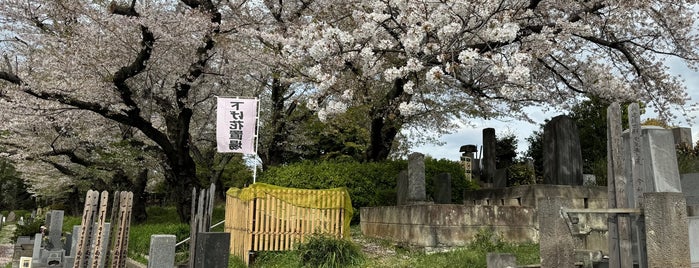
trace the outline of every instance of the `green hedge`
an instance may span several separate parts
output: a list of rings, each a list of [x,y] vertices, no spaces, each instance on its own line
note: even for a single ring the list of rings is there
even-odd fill
[[[360,207],[386,206],[396,205],[396,182],[398,173],[402,170],[407,169],[407,160],[402,160],[371,163],[362,163],[351,161],[324,161],[320,162],[314,161],[307,161],[281,166],[271,167],[261,174],[259,181],[279,186],[308,189],[320,189],[340,187],[347,187],[356,213]],[[437,174],[447,172],[452,175],[452,203],[462,203],[463,190],[475,188],[473,184],[466,182],[462,167],[458,162],[425,158],[426,188],[428,196],[432,196],[434,189],[432,181]],[[358,221],[358,213],[354,214],[353,222]]]

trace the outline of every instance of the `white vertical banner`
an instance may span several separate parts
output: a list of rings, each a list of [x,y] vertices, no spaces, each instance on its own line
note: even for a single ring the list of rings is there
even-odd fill
[[[258,109],[257,111],[258,99],[243,99],[237,98],[217,97],[217,104],[216,134],[217,142],[217,151],[221,153],[233,153],[256,154],[257,125]]]

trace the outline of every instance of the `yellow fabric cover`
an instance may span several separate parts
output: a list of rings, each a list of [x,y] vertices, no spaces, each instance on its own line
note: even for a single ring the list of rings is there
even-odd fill
[[[353,214],[353,210],[350,197],[348,190],[344,187],[328,189],[303,189],[283,187],[264,183],[255,183],[250,186],[242,189],[238,188],[231,188],[227,191],[227,195],[245,201],[249,201],[253,199],[264,199],[266,195],[273,196],[278,199],[298,207],[322,209],[334,209],[341,208],[344,210],[343,225],[343,237],[349,237],[350,223]],[[324,200],[322,192],[331,193],[335,192],[335,196],[344,196],[344,202],[340,202],[335,200],[329,202]]]

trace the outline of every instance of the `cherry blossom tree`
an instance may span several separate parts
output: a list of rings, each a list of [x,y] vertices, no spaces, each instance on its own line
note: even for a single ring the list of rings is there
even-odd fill
[[[213,92],[222,92],[214,79],[204,80],[205,73],[215,70],[214,62],[221,65],[220,56],[214,59],[217,35],[221,33],[222,15],[211,1],[147,1],[124,3],[113,3],[108,6],[93,1],[4,1],[2,8],[3,30],[9,32],[9,51],[17,63],[14,69],[10,63],[0,77],[11,84],[4,89],[6,105],[10,108],[20,105],[41,110],[66,111],[76,109],[104,119],[91,122],[97,124],[101,122],[116,123],[133,129],[159,148],[165,156],[165,177],[171,191],[176,192],[178,212],[182,220],[187,220],[191,186],[198,186],[193,158],[191,154],[192,140],[190,130],[197,105],[213,97]],[[80,119],[69,116],[57,116],[57,125],[64,126],[71,120]],[[86,136],[90,132],[80,132]]]
[[[539,0],[517,1],[417,1],[265,1],[265,11],[277,21],[287,22],[282,25],[242,30],[271,44],[281,44],[278,61],[298,72],[303,80],[314,85],[316,90],[308,103],[317,110],[321,118],[344,111],[348,105],[370,102],[373,108],[370,114],[372,142],[367,158],[375,160],[385,158],[390,151],[391,141],[401,129],[414,126],[436,130],[448,130],[454,119],[466,121],[470,118],[508,116],[527,118],[521,108],[533,105],[568,107],[578,101],[580,95],[591,95],[610,100],[635,100],[646,102],[664,117],[674,117],[669,111],[672,105],[685,105],[689,99],[680,80],[670,75],[663,61],[669,57],[681,58],[692,70],[697,68],[697,36],[692,31],[696,18],[695,1],[547,1]]]

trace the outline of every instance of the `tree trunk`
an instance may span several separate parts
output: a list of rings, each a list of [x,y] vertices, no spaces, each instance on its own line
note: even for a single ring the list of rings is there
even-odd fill
[[[147,217],[146,204],[147,200],[145,191],[147,183],[148,175],[148,169],[143,169],[135,179],[133,187],[132,186],[134,198],[132,212],[133,218],[135,223],[141,223],[146,221]]]
[[[371,108],[371,115],[370,144],[366,153],[366,161],[375,162],[386,160],[391,151],[393,142],[402,127],[402,120],[403,116],[399,114],[396,108],[400,102],[400,98],[406,96],[403,93],[403,87],[407,81],[404,79],[397,79],[394,83],[393,87],[380,102]]]
[[[200,184],[196,176],[195,164],[192,158],[188,154],[188,153],[178,155],[179,157],[168,158],[171,169],[172,167],[171,175],[166,177],[166,181],[170,187],[171,195],[174,199],[179,220],[183,223],[187,223],[190,221],[191,213],[191,195],[193,187],[194,188],[200,189]]]
[[[292,113],[296,106],[291,106],[287,109],[285,109],[285,101],[289,98],[284,96],[289,89],[289,85],[281,83],[280,79],[275,77],[272,81],[271,89],[272,89],[271,99],[272,103],[271,120],[270,126],[273,130],[271,140],[270,138],[269,143],[264,145],[266,152],[263,156],[263,163],[267,166],[274,166],[284,163],[285,149],[284,144],[286,144],[288,136],[286,126],[286,118]]]

